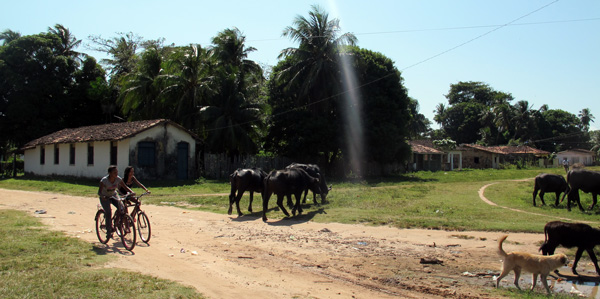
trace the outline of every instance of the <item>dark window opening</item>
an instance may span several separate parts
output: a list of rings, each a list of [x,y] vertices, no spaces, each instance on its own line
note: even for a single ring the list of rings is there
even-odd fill
[[[474,157],[474,162],[475,164],[479,164],[479,157]]]
[[[138,166],[142,167],[144,166],[148,167],[149,166],[155,166],[156,146],[157,145],[153,142],[139,142],[138,145]]]
[[[113,165],[117,165],[117,152],[118,150],[116,141],[112,141],[114,142],[111,142],[110,155],[110,164]]]
[[[59,164],[59,149],[58,145],[54,145],[54,164]]]
[[[74,144],[70,144],[70,148],[69,161],[70,165],[75,165],[75,155],[76,151],[75,150],[75,146]]]
[[[40,148],[40,165],[44,165],[45,163],[45,148],[46,147],[42,146]]]
[[[87,155],[88,153],[87,160],[88,165],[93,165],[94,163],[94,148],[92,143],[89,143],[88,146],[88,150]]]

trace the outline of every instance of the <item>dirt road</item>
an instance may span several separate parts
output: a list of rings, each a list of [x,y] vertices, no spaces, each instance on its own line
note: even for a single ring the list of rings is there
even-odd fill
[[[502,233],[478,232],[454,232],[434,230],[409,229],[328,223],[324,224],[305,221],[300,217],[294,220],[271,219],[265,224],[260,218],[248,216],[241,217],[186,210],[173,207],[148,205],[144,207],[152,222],[152,238],[149,245],[139,242],[132,253],[125,250],[119,242],[110,241],[107,245],[100,244],[95,236],[94,217],[98,200],[94,197],[77,197],[58,194],[0,189],[0,208],[23,210],[39,218],[52,229],[61,231],[89,242],[120,258],[109,267],[119,267],[176,281],[192,286],[209,298],[356,298],[482,298],[491,297],[492,275],[499,273],[500,261],[496,253],[497,239]],[[543,235],[510,233],[505,249],[535,252]],[[36,214],[35,210],[45,210],[46,214]],[[502,283],[512,283],[512,276]]]

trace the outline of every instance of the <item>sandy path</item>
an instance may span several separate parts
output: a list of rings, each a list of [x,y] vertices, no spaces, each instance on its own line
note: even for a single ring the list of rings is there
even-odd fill
[[[249,216],[239,217],[161,206],[144,206],[152,224],[152,238],[149,246],[139,242],[133,253],[126,251],[119,242],[110,241],[106,246],[98,243],[94,228],[94,217],[98,200],[93,197],[77,197],[58,194],[0,189],[0,208],[22,210],[40,218],[53,229],[78,237],[121,257],[109,267],[119,267],[177,281],[194,287],[209,298],[359,298],[390,298],[394,297],[415,298],[475,298],[488,297],[492,282],[491,276],[498,271],[500,263],[495,251],[497,238],[502,233],[478,232],[452,232],[435,230],[403,229],[329,223],[325,224],[303,221],[301,217],[295,220],[269,220],[266,224],[259,218]],[[506,245],[507,249],[535,252],[542,235],[511,233]],[[420,264],[421,258],[438,259],[442,264]],[[48,212],[40,215],[33,212],[42,209]]]

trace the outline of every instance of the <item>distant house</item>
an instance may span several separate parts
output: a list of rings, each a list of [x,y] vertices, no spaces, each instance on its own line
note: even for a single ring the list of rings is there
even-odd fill
[[[428,171],[438,171],[444,169],[444,164],[443,159],[445,154],[442,150],[435,149],[432,142],[428,140],[413,140],[408,142],[411,147],[412,155],[409,164],[409,170],[414,171],[419,171],[423,170]]]
[[[552,153],[527,146],[485,146],[473,144],[464,144],[459,147],[463,155],[463,167],[468,168],[482,169],[487,168],[499,168],[500,165],[506,163],[511,164],[517,161],[523,161],[536,162],[543,166],[545,159]]]
[[[569,150],[563,151],[556,153],[556,158],[554,162],[556,166],[562,165],[562,162],[565,157],[568,160],[570,165],[577,164],[575,163],[580,163],[587,166],[593,165],[595,158],[596,154],[592,151],[587,150],[583,149],[571,149]]]
[[[93,178],[99,178],[107,174],[108,165],[117,165],[121,176],[125,167],[130,165],[135,167],[137,177],[148,179],[186,179],[196,176],[196,145],[199,140],[197,136],[173,121],[162,119],[158,119],[91,126],[69,129],[64,129],[29,142],[21,149],[24,151],[25,173],[40,175],[62,175]]]

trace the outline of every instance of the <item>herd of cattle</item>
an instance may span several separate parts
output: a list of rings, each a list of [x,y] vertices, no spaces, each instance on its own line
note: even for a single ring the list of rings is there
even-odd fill
[[[600,192],[600,172],[597,172],[584,169],[575,169],[568,172],[566,179],[561,175],[549,174],[546,173],[536,176],[534,182],[533,201],[533,205],[536,206],[536,198],[538,191],[543,205],[545,205],[543,194],[549,192],[554,192],[556,195],[555,206],[558,206],[567,196],[567,208],[570,212],[570,206],[572,202],[576,203],[581,211],[584,210],[580,202],[579,190],[587,193],[591,193],[593,201],[589,209],[593,209],[597,202],[597,196]],[[545,240],[539,250],[545,255],[550,255],[554,254],[555,248],[560,245],[569,248],[577,247],[575,258],[572,268],[572,272],[576,275],[578,275],[576,270],[577,264],[582,255],[583,251],[586,251],[594,264],[597,274],[600,275],[600,270],[596,256],[593,250],[596,245],[600,245],[600,229],[594,228],[587,224],[581,223],[569,223],[558,221],[547,222],[544,228]],[[564,193],[561,199],[560,193]]]
[[[313,192],[313,202],[318,205],[316,194],[320,195],[321,203],[325,203],[331,187],[327,187],[324,177],[318,165],[293,163],[284,169],[272,171],[268,174],[260,168],[237,169],[230,176],[231,191],[229,197],[229,205],[228,214],[231,215],[234,202],[239,216],[243,215],[239,206],[240,199],[245,191],[250,191],[250,200],[248,211],[252,213],[253,192],[260,192],[263,202],[263,210],[262,217],[263,221],[267,221],[268,201],[273,194],[277,194],[277,205],[286,216],[290,216],[283,204],[283,198],[287,197],[287,205],[292,208],[292,215],[302,214],[301,199],[304,204],[309,190]],[[544,193],[552,192],[556,194],[556,207],[567,197],[567,208],[570,212],[570,202],[576,202],[581,210],[584,210],[580,203],[579,190],[593,194],[593,202],[590,209],[594,207],[597,201],[597,196],[600,192],[600,172],[591,171],[583,169],[575,169],[568,172],[566,180],[562,175],[544,173],[536,176],[534,182],[533,203],[535,207],[538,193],[544,206]],[[576,268],[583,251],[587,252],[594,264],[598,275],[600,275],[600,270],[596,256],[593,249],[596,245],[600,245],[600,230],[583,223],[569,223],[558,221],[547,222],[544,229],[545,239],[539,250],[545,255],[553,255],[557,246],[561,245],[568,248],[577,247],[576,256],[572,268],[573,273],[577,275]],[[295,196],[296,202],[292,202],[291,195]],[[562,197],[559,202],[560,193],[564,193]]]
[[[321,198],[321,203],[325,203],[327,194],[332,187],[327,187],[324,177],[319,167],[313,164],[305,164],[293,163],[282,170],[276,170],[272,171],[268,174],[260,168],[238,169],[230,175],[231,192],[229,198],[229,205],[228,214],[231,215],[232,211],[232,205],[235,203],[239,217],[243,215],[239,206],[240,199],[245,191],[250,191],[250,200],[248,211],[252,213],[252,204],[254,191],[261,193],[263,202],[263,212],[262,217],[263,221],[267,220],[266,213],[268,209],[268,201],[273,194],[277,194],[277,205],[286,216],[290,216],[283,204],[284,197],[287,197],[287,205],[292,208],[292,213],[295,217],[297,211],[301,215],[302,209],[300,200],[303,191],[304,195],[302,203],[306,202],[307,194],[309,190],[313,192],[313,203],[318,204],[316,197],[318,193]],[[296,200],[295,205],[292,201],[291,195],[295,196]]]

